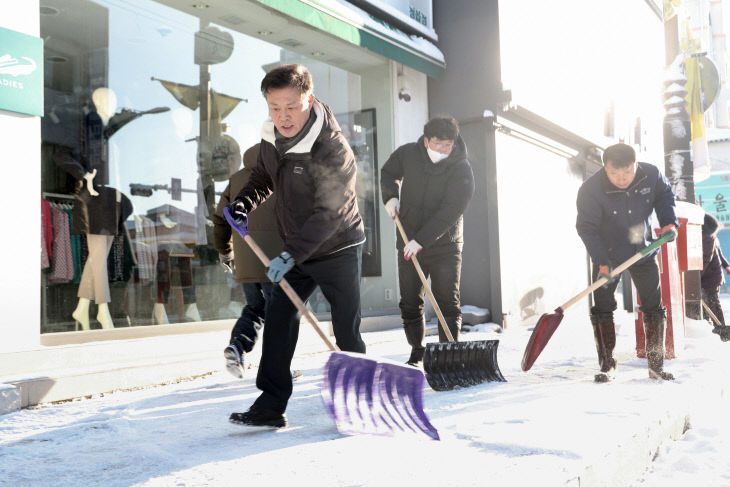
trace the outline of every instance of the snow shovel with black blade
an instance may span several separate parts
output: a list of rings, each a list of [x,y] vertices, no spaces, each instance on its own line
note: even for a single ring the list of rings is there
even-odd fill
[[[701,300],[702,305],[707,313],[711,317],[715,324],[713,326],[713,332],[719,336],[723,342],[730,341],[730,327],[723,324],[720,321],[705,302]]]
[[[339,351],[319,327],[317,320],[285,278],[281,278],[278,284],[332,352],[325,366],[321,393],[323,400],[339,431],[344,434],[366,433],[391,436],[400,432],[421,432],[438,441],[439,435],[423,410],[422,396],[424,377],[422,372],[409,366],[393,363],[377,361],[362,354]],[[232,217],[229,208],[225,207],[223,213],[226,220],[243,238],[265,267],[269,266],[269,259],[249,234],[245,216],[241,225]]]
[[[608,282],[609,278],[601,277],[590,286],[561,306],[555,309],[554,313],[544,313],[539,319],[529,339],[522,359],[521,366],[523,371],[528,371],[534,363],[563,319],[565,310],[579,301],[583,298]],[[666,243],[676,239],[677,233],[674,228],[663,233],[659,238],[614,269],[610,274],[611,280],[617,277],[625,270],[638,261]]]
[[[506,382],[500,371],[497,361],[497,350],[500,340],[486,340],[463,342],[456,342],[453,337],[448,327],[438,304],[426,280],[425,276],[415,255],[411,259],[437,316],[448,342],[427,343],[423,363],[426,379],[431,387],[437,391],[451,390],[457,387],[468,387],[488,381],[495,381]],[[410,242],[399,219],[396,215],[394,219],[404,243]]]

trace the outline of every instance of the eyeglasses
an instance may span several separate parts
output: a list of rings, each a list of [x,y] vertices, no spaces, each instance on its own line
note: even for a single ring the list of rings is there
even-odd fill
[[[429,145],[437,149],[445,150],[449,150],[450,151],[453,147],[455,142],[451,141],[439,141],[439,139],[433,138],[429,140]]]

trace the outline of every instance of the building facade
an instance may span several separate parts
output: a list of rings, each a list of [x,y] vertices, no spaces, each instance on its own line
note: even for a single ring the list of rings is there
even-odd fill
[[[19,353],[71,350],[59,363],[88,353],[101,342],[115,354],[114,340],[133,338],[136,345],[121,344],[128,360],[166,343],[193,349],[180,335],[230,329],[243,297],[221,268],[212,245],[210,214],[231,172],[240,168],[242,152],[258,141],[260,127],[268,112],[258,86],[266,70],[283,63],[302,62],[313,72],[316,96],[331,106],[358,158],[358,194],[368,239],[364,250],[362,293],[364,315],[398,315],[395,230],[379,199],[379,171],[393,149],[417,139],[428,116],[447,112],[459,119],[476,178],[476,193],[466,213],[462,303],[490,309],[492,321],[534,322],[537,313],[587,286],[587,259],[575,231],[575,196],[580,183],[600,166],[600,149],[620,139],[636,145],[642,159],[662,166],[661,134],[662,24],[656,1],[551,2],[479,0],[304,1],[300,0],[34,0],[20,3],[0,17],[0,28],[43,40],[42,117],[0,108],[0,133],[3,158],[24,171],[0,196],[8,209],[23,201],[11,226],[13,238],[1,239],[8,260],[6,277],[0,280],[5,311],[0,319],[0,377],[10,375]],[[89,241],[73,231],[68,210],[80,181],[57,154],[94,164],[85,166],[109,193],[109,207],[118,213],[120,229],[109,244],[106,266],[111,326],[104,328],[92,303],[88,330],[74,318],[81,276],[88,261]],[[326,320],[328,305],[315,294],[309,305]],[[50,222],[54,241],[46,241]]]
[[[542,311],[550,311],[589,285],[586,252],[575,230],[577,190],[584,179],[601,167],[601,149],[620,140],[635,145],[639,159],[657,165],[663,173],[662,124],[662,92],[664,45],[662,14],[658,2],[608,1],[586,2],[579,0],[555,2],[510,1],[459,1],[457,9],[447,0],[434,1],[434,22],[448,66],[443,78],[429,80],[429,107],[432,113],[450,112],[461,122],[477,181],[475,195],[466,214],[462,301],[490,308],[493,322],[505,315],[507,322],[534,324]]]
[[[445,64],[432,25],[431,2],[318,2],[255,0],[160,1],[150,0],[42,0],[22,2],[3,14],[0,26],[3,41],[23,38],[42,43],[42,53],[32,69],[42,80],[40,90],[16,93],[42,107],[39,114],[7,104],[0,105],[3,157],[24,171],[1,197],[6,205],[24,201],[10,233],[17,237],[3,239],[4,250],[13,254],[6,278],[0,279],[5,312],[0,320],[0,377],[15,374],[13,354],[100,342],[230,329],[242,306],[242,291],[221,268],[213,245],[211,215],[230,175],[241,168],[243,151],[260,140],[260,126],[269,114],[259,86],[266,71],[284,63],[304,63],[314,75],[315,95],[331,107],[358,159],[358,200],[368,236],[363,251],[363,315],[397,315],[395,230],[380,201],[379,169],[397,145],[417,139],[428,116],[427,77],[442,75]],[[109,320],[91,299],[88,324],[75,317],[84,270],[106,274]],[[90,175],[99,193],[87,206],[112,215],[115,228],[80,231],[72,209]],[[1,46],[0,90],[19,89],[31,68],[25,51],[4,52]],[[89,258],[99,246],[88,235],[108,235],[106,258]],[[326,321],[328,306],[317,291],[309,304]]]

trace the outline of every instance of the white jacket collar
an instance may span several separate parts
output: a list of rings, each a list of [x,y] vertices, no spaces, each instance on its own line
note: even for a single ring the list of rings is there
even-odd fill
[[[315,100],[312,107],[316,117],[315,121],[306,136],[285,153],[306,153],[311,152],[311,148],[318,137],[324,125],[324,118],[321,106]],[[270,117],[263,123],[262,130],[262,139],[274,145],[275,145],[275,125]]]

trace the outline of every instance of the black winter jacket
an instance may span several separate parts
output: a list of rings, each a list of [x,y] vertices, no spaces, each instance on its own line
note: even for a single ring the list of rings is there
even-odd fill
[[[400,184],[400,219],[408,238],[416,240],[423,248],[423,252],[438,251],[451,248],[461,251],[463,244],[463,214],[474,193],[474,179],[465,144],[459,135],[450,156],[437,163],[432,163],[424,145],[424,138],[422,135],[417,142],[403,145],[395,151],[381,169],[381,187],[383,202],[399,197],[399,182]],[[397,249],[402,249],[404,244],[398,232],[397,239]]]
[[[247,212],[253,210],[275,192],[277,196],[275,210],[279,232],[284,242],[284,249],[290,253],[297,263],[324,256],[365,241],[364,227],[358,208],[355,186],[357,169],[354,155],[329,107],[315,99],[313,107],[317,118],[306,136],[284,154],[280,155],[275,146],[275,135],[273,122],[269,119],[264,123],[258,163],[254,168],[247,184],[236,197],[244,202]]]
[[[674,194],[666,179],[655,166],[639,161],[635,179],[627,189],[619,189],[610,182],[603,168],[586,180],[579,190],[577,200],[577,215],[576,228],[592,260],[598,265],[617,265],[627,260],[655,238],[651,233],[651,215],[655,210],[660,228],[670,224],[679,225],[675,213],[675,199]]]
[[[124,223],[133,211],[133,206],[129,198],[123,193],[113,187],[100,184],[103,180],[98,171],[93,180],[93,187],[100,194],[93,196],[89,193],[84,175],[94,169],[98,169],[99,164],[93,165],[89,163],[89,159],[73,153],[67,149],[59,149],[54,152],[53,159],[56,164],[76,179],[74,197],[72,234],[79,234],[120,235],[124,233]],[[95,161],[101,161],[97,157]]]
[[[703,260],[703,268],[701,272],[701,287],[704,289],[713,289],[722,285],[725,281],[723,273],[723,269],[730,266],[721,250],[717,235],[720,229],[719,222],[711,214],[706,214],[702,228]]]

